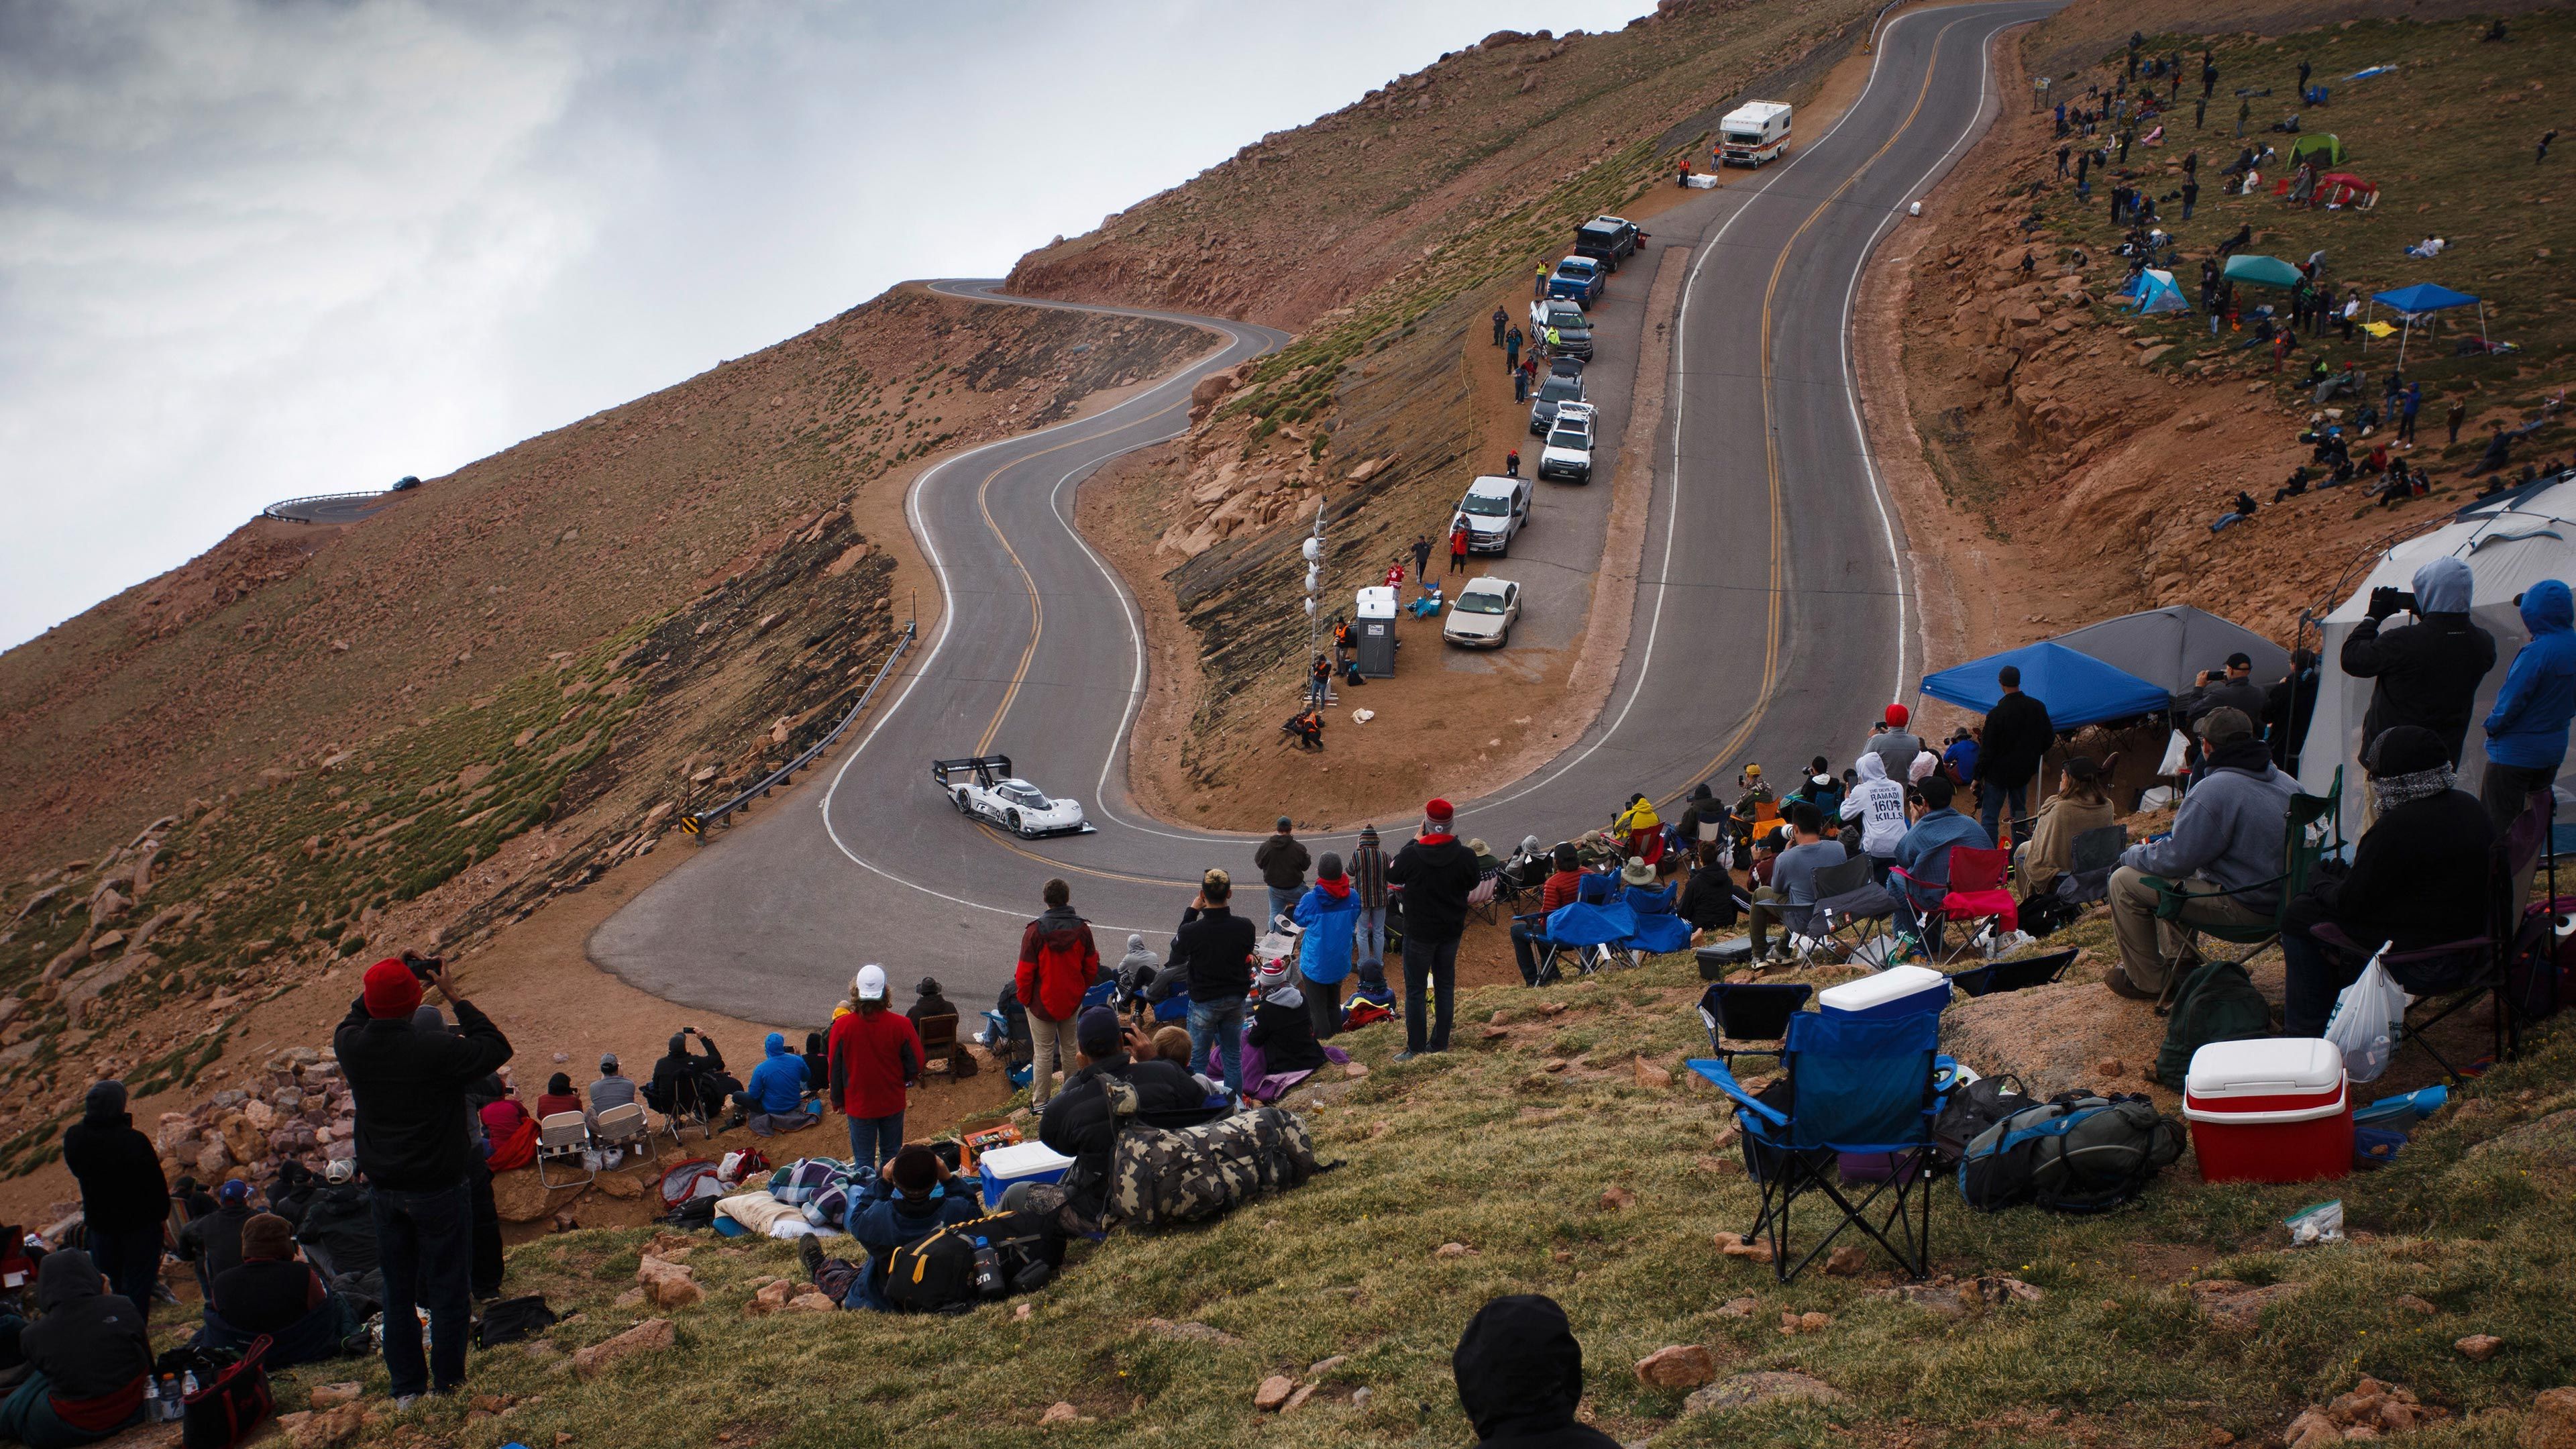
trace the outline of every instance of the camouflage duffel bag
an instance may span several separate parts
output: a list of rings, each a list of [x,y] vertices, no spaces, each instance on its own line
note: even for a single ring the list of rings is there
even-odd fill
[[[1300,1118],[1285,1109],[1270,1107],[1230,1115],[1198,1126],[1169,1130],[1129,1122],[1122,1126],[1112,1164],[1102,1225],[1151,1227],[1209,1219],[1264,1193],[1297,1187],[1319,1170],[1309,1132]]]

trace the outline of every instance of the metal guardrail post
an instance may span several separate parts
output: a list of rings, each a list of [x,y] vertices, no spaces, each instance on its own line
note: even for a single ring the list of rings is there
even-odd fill
[[[725,823],[730,814],[747,809],[753,799],[765,796],[832,746],[864,713],[901,658],[917,642],[917,620],[908,621],[888,657],[859,697],[833,728],[794,759],[725,802],[710,809],[681,815],[677,827],[702,845],[707,825]]]

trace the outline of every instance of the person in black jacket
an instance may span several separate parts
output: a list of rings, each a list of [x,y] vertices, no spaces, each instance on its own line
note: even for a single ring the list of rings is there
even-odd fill
[[[2355,848],[2351,869],[2343,879],[2322,881],[2291,902],[2281,942],[2286,972],[2284,1007],[2288,1036],[2320,1036],[2341,991],[2362,975],[2367,953],[2390,941],[2401,952],[2476,938],[2488,930],[2497,882],[2491,865],[2496,829],[2479,798],[2459,789],[2441,739],[2424,727],[2399,724],[2374,739],[2366,758],[2378,818]],[[2327,921],[2364,953],[2328,952],[2310,932]],[[2400,985],[2417,994],[2451,989],[2458,982],[2408,977],[2406,970],[2390,968]]]
[[[2340,663],[2345,674],[2377,681],[2363,721],[2363,754],[2386,729],[2411,723],[2429,729],[2444,743],[2451,766],[2458,767],[2479,683],[2495,663],[2497,650],[2492,635],[2470,621],[2474,579],[2466,562],[2447,555],[2425,564],[2412,578],[2416,623],[2381,632],[2382,621],[2405,607],[2393,590],[2373,589],[2366,618],[2354,625],[2341,648]]]
[[[89,1249],[117,1292],[148,1316],[160,1265],[169,1191],[151,1139],[133,1126],[122,1081],[107,1079],[94,1084],[85,1097],[83,1118],[65,1131],[62,1159],[80,1185]]]
[[[2320,658],[2314,651],[2303,648],[2293,651],[2291,673],[2264,690],[2264,706],[2260,717],[2276,767],[2292,775],[2298,774],[2305,740],[2314,711],[2320,683]]]
[[[1481,1442],[1519,1449],[1614,1449],[1618,1441],[1576,1420],[1583,1390],[1582,1350],[1560,1305],[1543,1295],[1509,1295],[1489,1301],[1468,1324],[1453,1354],[1453,1369],[1461,1402]]]
[[[2003,695],[1985,716],[1980,734],[1977,770],[1982,825],[1990,841],[2005,841],[1999,829],[2007,800],[2016,821],[2029,819],[2028,799],[2030,787],[2054,737],[2054,728],[2044,703],[2021,690],[2021,674],[2016,666],[2004,665],[1996,676]]]
[[[361,1277],[379,1268],[379,1256],[374,1232],[372,1193],[359,1181],[355,1162],[343,1158],[326,1166],[324,1187],[307,1205],[295,1238],[309,1249],[318,1250],[334,1280]]]
[[[1404,887],[1403,969],[1405,974],[1407,1045],[1393,1060],[1403,1063],[1423,1053],[1447,1050],[1452,1025],[1456,950],[1464,928],[1468,899],[1480,876],[1476,857],[1453,833],[1454,810],[1444,798],[1428,801],[1422,827],[1388,864],[1388,881]],[[1433,1019],[1426,1033],[1425,993],[1435,996]]]
[[[1200,1107],[1206,1099],[1186,1067],[1157,1058],[1133,1058],[1126,1049],[1118,1014],[1108,1006],[1085,1009],[1075,1024],[1076,1065],[1040,1115],[1039,1141],[1076,1162],[1062,1181],[1068,1203],[1080,1216],[1097,1221],[1104,1206],[1117,1135],[1116,1112],[1104,1087],[1109,1079],[1125,1083],[1136,1091],[1136,1112],[1178,1112]],[[1018,1211],[1022,1203],[1007,1193],[1000,1206],[1007,1211]]]
[[[443,968],[431,962],[415,968],[390,957],[367,969],[361,994],[334,1034],[335,1050],[354,1097],[357,1162],[374,1187],[374,1225],[386,1282],[384,1352],[392,1393],[400,1406],[428,1390],[452,1391],[463,1383],[470,1316],[471,1209],[467,1181],[474,1154],[466,1129],[468,1087],[511,1059],[512,1045],[488,1017],[448,986]],[[455,1013],[460,1034],[421,1031],[410,1022],[425,987],[441,990]],[[427,1362],[415,1323],[423,1306],[431,1317]]]
[[[284,1219],[291,1225],[297,1224],[319,1185],[312,1171],[300,1161],[289,1158],[280,1162],[275,1175],[264,1191],[268,1211]]]
[[[1252,956],[1256,940],[1254,924],[1230,911],[1231,880],[1225,871],[1213,868],[1204,874],[1201,890],[1186,909],[1172,942],[1172,964],[1186,971],[1190,1003],[1186,1020],[1193,1050],[1188,1070],[1197,1075],[1207,1073],[1211,1047],[1223,1046],[1223,1083],[1228,1094],[1239,1094],[1241,1086],[1239,1041],[1251,984]]]
[[[1676,906],[1676,912],[1690,922],[1695,931],[1720,930],[1735,925],[1739,915],[1734,884],[1725,864],[1725,856],[1721,848],[1714,845],[1695,847],[1692,852],[1693,869]]]
[[[19,1349],[31,1371],[0,1408],[0,1440],[46,1449],[99,1442],[143,1420],[145,1386],[154,1361],[143,1311],[120,1294],[112,1294],[87,1252],[67,1248],[48,1254],[37,1270],[36,1299],[42,1315],[17,1333]],[[0,1324],[16,1326],[14,1316]]]
[[[712,1112],[742,1087],[729,1074],[717,1044],[693,1027],[687,1027],[668,1038],[666,1055],[656,1061],[645,1095],[647,1102],[666,1115],[684,1114],[690,1102],[701,1099]],[[690,1052],[688,1042],[694,1036],[704,1048],[703,1055]]]
[[[1243,1038],[1246,1045],[1261,1048],[1268,1075],[1319,1070],[1327,1060],[1290,961],[1265,962],[1254,974],[1260,1002],[1253,1011],[1253,1021]]]
[[[249,1204],[251,1189],[246,1181],[230,1178],[217,1189],[217,1211],[190,1221],[177,1235],[177,1257],[195,1265],[201,1289],[210,1295],[213,1280],[241,1262],[241,1231],[254,1214]]]

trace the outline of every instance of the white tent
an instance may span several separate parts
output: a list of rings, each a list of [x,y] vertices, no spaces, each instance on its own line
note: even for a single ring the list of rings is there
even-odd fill
[[[2408,589],[2418,568],[2446,554],[2467,561],[2474,576],[2472,620],[2495,638],[2498,661],[2481,682],[2461,764],[2462,787],[2474,792],[2485,763],[2482,722],[2503,682],[2512,656],[2529,638],[2513,600],[2525,590],[2547,577],[2576,583],[2576,471],[2502,495],[2387,550],[2355,591],[2322,620],[2320,693],[2301,757],[2301,787],[2322,794],[2338,765],[2345,769],[2345,834],[2357,837],[2361,820],[2361,729],[2374,681],[2344,676],[2339,663],[2342,644],[2365,614],[2373,587]],[[2576,799],[2576,758],[2558,781],[2563,801]],[[2407,621],[2403,615],[2386,622],[2391,628]]]

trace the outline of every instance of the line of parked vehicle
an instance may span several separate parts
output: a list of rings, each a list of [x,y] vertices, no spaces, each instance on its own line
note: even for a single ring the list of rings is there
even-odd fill
[[[1624,218],[1603,215],[1577,226],[1573,251],[1546,276],[1545,295],[1532,299],[1528,312],[1530,346],[1547,345],[1547,368],[1531,401],[1528,431],[1543,440],[1532,471],[1536,479],[1587,485],[1591,479],[1597,411],[1587,396],[1585,370],[1594,353],[1594,328],[1585,308],[1598,302],[1621,263],[1635,254],[1647,235]],[[1534,477],[1486,475],[1472,480],[1455,513],[1466,522],[1470,553],[1507,557],[1513,539],[1529,524],[1534,496]],[[1488,575],[1471,581],[1447,609],[1443,641],[1465,647],[1503,647],[1520,612],[1521,590],[1517,582]]]

